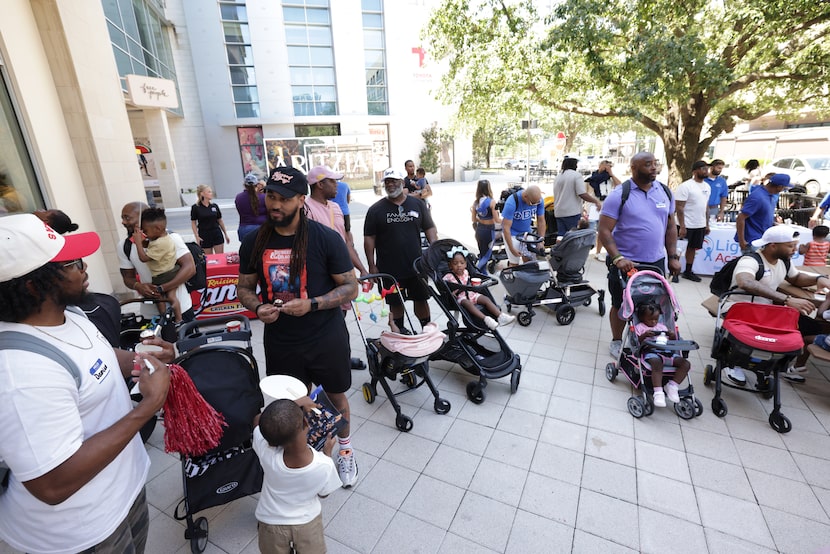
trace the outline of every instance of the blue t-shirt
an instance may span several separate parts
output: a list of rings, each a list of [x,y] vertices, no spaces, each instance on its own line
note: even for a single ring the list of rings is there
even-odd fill
[[[505,202],[502,212],[502,219],[512,220],[511,229],[511,236],[517,236],[531,231],[531,222],[534,216],[544,217],[544,204],[541,202],[534,206],[524,202],[521,192],[518,192],[509,196]]]
[[[830,206],[830,193],[828,193],[824,198],[819,206],[823,211],[827,211]]]
[[[721,175],[714,178],[708,177],[703,180],[710,185],[710,196],[708,202],[708,206],[719,206],[721,199],[728,197],[728,185],[725,179]]]
[[[647,263],[655,262],[665,257],[665,239],[669,217],[675,212],[674,197],[669,198],[659,181],[653,181],[648,191],[644,191],[632,182],[628,199],[621,209],[623,185],[617,187],[611,191],[603,204],[601,215],[609,217],[616,221],[612,234],[617,246],[619,253],[630,260]]]
[[[333,201],[339,205],[344,216],[351,214],[349,210],[348,196],[350,192],[350,188],[348,184],[341,181],[337,181],[337,193]]]
[[[754,240],[761,238],[765,230],[771,227],[774,223],[774,214],[778,195],[769,193],[765,187],[761,186],[757,186],[750,193],[742,206],[741,213],[746,214],[744,233],[746,242],[750,243]],[[738,243],[738,237],[736,232],[734,239]]]

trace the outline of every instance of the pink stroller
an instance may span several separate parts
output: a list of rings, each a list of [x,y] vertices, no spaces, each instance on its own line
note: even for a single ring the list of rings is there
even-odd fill
[[[652,270],[650,265],[649,269],[639,270],[629,277],[625,285],[619,317],[628,320],[624,332],[621,352],[619,361],[606,364],[606,378],[613,383],[621,369],[635,390],[641,391],[639,395],[631,395],[626,406],[634,418],[651,415],[654,411],[653,392],[650,367],[643,361],[643,357],[649,350],[670,351],[688,358],[688,352],[700,348],[694,340],[680,340],[677,325],[677,320],[680,309],[675,296],[668,282],[659,271]],[[675,333],[678,339],[659,343],[653,338],[647,339],[641,344],[633,329],[638,323],[635,307],[646,301],[655,302],[661,309],[660,322]],[[675,414],[684,419],[691,419],[702,414],[703,408],[702,403],[695,396],[691,381],[687,378],[688,386],[678,391],[680,401],[674,404]],[[674,368],[667,365],[664,369],[663,378],[664,384],[673,376]]]

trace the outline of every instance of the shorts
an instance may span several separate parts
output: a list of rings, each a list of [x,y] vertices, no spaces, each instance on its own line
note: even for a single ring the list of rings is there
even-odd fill
[[[523,257],[533,259],[533,254],[528,249],[526,243],[517,240],[513,235],[512,240],[515,249],[519,252],[520,256],[518,257],[514,256],[505,243],[505,250],[509,263],[518,265],[525,263]]]
[[[461,291],[455,294],[459,302],[465,300],[470,300],[473,304],[477,304],[477,301],[481,294],[476,292],[468,291]]]
[[[267,375],[289,375],[297,378],[307,385],[312,383],[322,386],[327,393],[345,393],[351,386],[350,341],[345,321],[333,327],[332,332],[327,335],[324,344],[288,344],[280,343],[270,337],[265,337],[264,344]],[[338,318],[342,316],[338,310]]]
[[[173,269],[170,270],[157,275],[152,276],[151,284],[158,285],[162,285],[169,282],[174,279],[178,272],[180,268],[179,264],[175,264]]]
[[[429,289],[422,279],[416,276],[397,280],[405,300],[420,301],[427,301],[430,297]],[[397,306],[401,305],[401,300],[399,294],[388,294],[385,298],[387,303],[391,306]],[[393,286],[393,282],[387,278],[381,278],[381,285],[383,289],[388,289]]]
[[[683,358],[682,357],[670,355],[666,355],[665,353],[652,351],[647,353],[643,356],[643,360],[650,370],[651,367],[647,360],[654,359],[661,359],[663,363],[663,367],[675,367],[678,360]]]
[[[612,306],[617,309],[621,308],[623,291],[623,285],[620,276],[619,270],[611,262],[612,258],[609,254],[604,260],[608,269],[608,288],[611,298]],[[637,264],[646,264],[658,267],[665,272],[665,257],[653,262],[634,261]]]
[[[326,549],[322,519],[322,512],[309,523],[293,525],[276,525],[257,522],[259,551],[263,554],[283,554],[291,551],[291,545],[298,554],[313,553],[325,553]]]
[[[224,236],[220,228],[217,228],[204,234],[200,230],[199,235],[201,240],[200,245],[203,249],[212,248],[218,245],[222,245],[224,242]]]
[[[108,552],[131,553],[144,553],[149,529],[149,513],[146,498],[146,487],[142,489],[130,509],[126,517],[119,525],[111,535],[96,545],[79,553],[80,554],[88,554]]]
[[[687,228],[686,233],[686,239],[688,242],[687,248],[697,250],[702,248],[705,235],[705,228],[701,228],[691,229]]]

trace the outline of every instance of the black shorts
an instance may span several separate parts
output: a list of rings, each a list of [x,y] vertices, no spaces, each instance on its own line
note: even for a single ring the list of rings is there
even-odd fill
[[[212,248],[217,245],[222,245],[224,242],[224,236],[220,228],[218,227],[204,234],[200,230],[199,235],[201,240],[200,245],[203,249]]]
[[[611,263],[611,256],[606,256],[605,262],[608,269],[608,288],[613,308],[619,309],[622,303],[623,287],[618,268]],[[661,272],[665,272],[665,257],[659,260],[651,262],[635,261],[634,264],[647,264],[660,268]]]
[[[324,344],[283,344],[265,338],[264,343],[267,375],[289,375],[297,378],[307,385],[312,383],[322,386],[327,393],[345,393],[351,386],[350,344],[349,335],[344,322],[333,327],[331,333],[327,335]]]
[[[405,300],[420,301],[427,301],[430,296],[429,290],[426,284],[419,277],[415,276],[399,280],[398,282]],[[385,298],[388,304],[397,306],[402,304],[398,294],[388,294]],[[383,288],[388,289],[394,284],[390,279],[381,278]]]
[[[697,250],[702,248],[705,235],[705,228],[700,228],[692,229],[686,228],[686,239],[688,242],[687,248]]]

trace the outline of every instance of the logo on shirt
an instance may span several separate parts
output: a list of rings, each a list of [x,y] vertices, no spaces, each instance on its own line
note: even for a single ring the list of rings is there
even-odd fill
[[[408,211],[408,212],[404,210],[403,206],[398,206],[397,213],[387,213],[386,223],[407,223],[415,220],[419,218],[420,216],[419,212],[412,210]]]
[[[238,485],[238,481],[233,481],[223,485],[216,489],[216,494],[225,494],[235,489]]]
[[[109,369],[107,365],[99,358],[95,363],[89,370],[90,375],[92,375],[99,383],[103,381],[107,377],[109,373]]]

